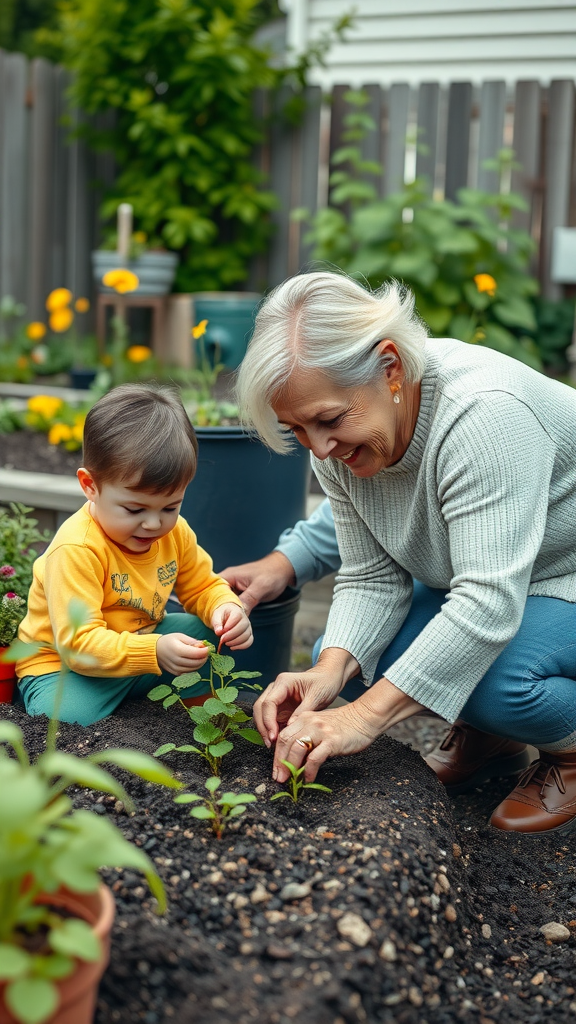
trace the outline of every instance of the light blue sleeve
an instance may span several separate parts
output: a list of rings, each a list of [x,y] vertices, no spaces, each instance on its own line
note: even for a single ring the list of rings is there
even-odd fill
[[[294,528],[285,530],[281,535],[275,550],[278,550],[286,556],[294,567],[298,588],[312,580],[317,580],[339,569],[341,562],[330,503],[327,497],[308,519],[297,522]]]

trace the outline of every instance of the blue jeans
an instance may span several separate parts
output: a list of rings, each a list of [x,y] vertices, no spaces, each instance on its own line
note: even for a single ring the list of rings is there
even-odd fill
[[[130,677],[92,677],[68,670],[65,677],[63,697],[58,712],[59,721],[90,725],[113,713],[122,702],[128,699],[145,698],[148,692],[160,683],[170,683],[174,676],[167,672],[160,674],[149,673]],[[58,672],[35,676],[26,676],[19,681],[18,690],[27,712],[32,716],[44,714],[50,717],[53,712],[59,676]],[[195,616],[183,612],[167,614],[154,630],[156,634],[182,633],[200,640],[209,640],[217,645],[218,641],[214,633]],[[210,688],[207,682],[202,681],[178,692],[182,698],[194,697],[207,693]]]
[[[554,598],[528,596],[520,629],[478,684],[459,715],[467,723],[483,731],[553,751],[576,747],[576,604]],[[403,625],[393,640],[382,652],[373,682],[385,676],[387,669],[400,657],[426,625],[439,612],[447,594],[414,581],[414,590],[411,608]],[[340,696],[353,701],[367,689],[356,677],[347,683]],[[314,647],[314,662],[318,657],[321,640]]]

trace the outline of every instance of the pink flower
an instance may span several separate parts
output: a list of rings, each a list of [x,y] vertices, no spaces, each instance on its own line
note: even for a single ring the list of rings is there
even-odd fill
[[[18,596],[15,592],[7,592],[5,596],[6,598],[11,600],[19,597]]]
[[[16,571],[13,567],[8,565],[0,566],[0,576],[6,578],[12,577],[16,575]]]

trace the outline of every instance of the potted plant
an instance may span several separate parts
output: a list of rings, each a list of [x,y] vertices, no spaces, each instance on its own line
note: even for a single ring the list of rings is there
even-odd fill
[[[175,276],[178,263],[178,255],[165,249],[159,239],[149,239],[143,231],[136,231],[131,235],[126,268],[137,276],[138,284],[131,292],[135,295],[165,295],[170,292]],[[105,286],[102,279],[109,272],[119,267],[119,258],[117,248],[117,233],[109,234],[101,248],[92,252],[92,263],[94,279],[99,291],[110,294],[114,292],[115,288]]]
[[[158,761],[136,750],[110,749],[81,758],[56,749],[57,721],[54,717],[49,724],[45,751],[33,762],[24,744],[22,731],[13,721],[0,721],[0,1024],[91,1024],[98,983],[108,961],[114,906],[112,894],[101,882],[99,870],[105,867],[130,867],[144,872],[161,913],[165,908],[165,890],[147,854],[126,840],[119,829],[105,817],[87,810],[75,810],[67,790],[73,785],[112,794],[130,810],[133,804],[121,784],[101,766],[112,764],[146,780],[173,788],[182,787]],[[86,620],[86,609],[78,602],[70,602],[71,638]],[[16,659],[32,646],[16,641],[7,656]],[[66,679],[65,668],[60,677],[60,695]]]
[[[29,587],[32,581],[32,565],[39,552],[35,547],[39,544],[46,544],[50,537],[37,531],[37,521],[26,517],[32,510],[25,505],[11,503],[9,509],[0,509],[0,657],[16,636],[19,624],[26,613],[26,605]],[[15,684],[15,674],[14,665],[0,661],[0,703],[11,703]]]
[[[238,367],[244,356],[253,331],[256,312],[262,297],[260,293],[233,291],[196,292],[192,294],[193,318],[196,322],[206,321],[207,325],[204,341],[206,348],[217,356],[226,369],[233,370]],[[203,352],[199,350],[196,357],[202,359]]]

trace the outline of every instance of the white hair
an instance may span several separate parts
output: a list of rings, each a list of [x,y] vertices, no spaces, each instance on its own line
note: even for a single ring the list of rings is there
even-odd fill
[[[346,274],[330,272],[313,272],[294,276],[275,288],[263,302],[256,317],[255,329],[237,376],[236,392],[242,423],[256,429],[262,440],[273,450],[284,454],[292,448],[291,440],[279,424],[271,406],[275,396],[286,386],[292,372],[297,368],[322,370],[335,385],[341,387],[357,387],[371,384],[394,359],[393,354],[376,352],[375,347],[379,340],[390,339],[396,345],[406,380],[412,382],[420,381],[424,368],[424,347],[428,332],[415,312],[413,294],[394,280],[371,292]]]

